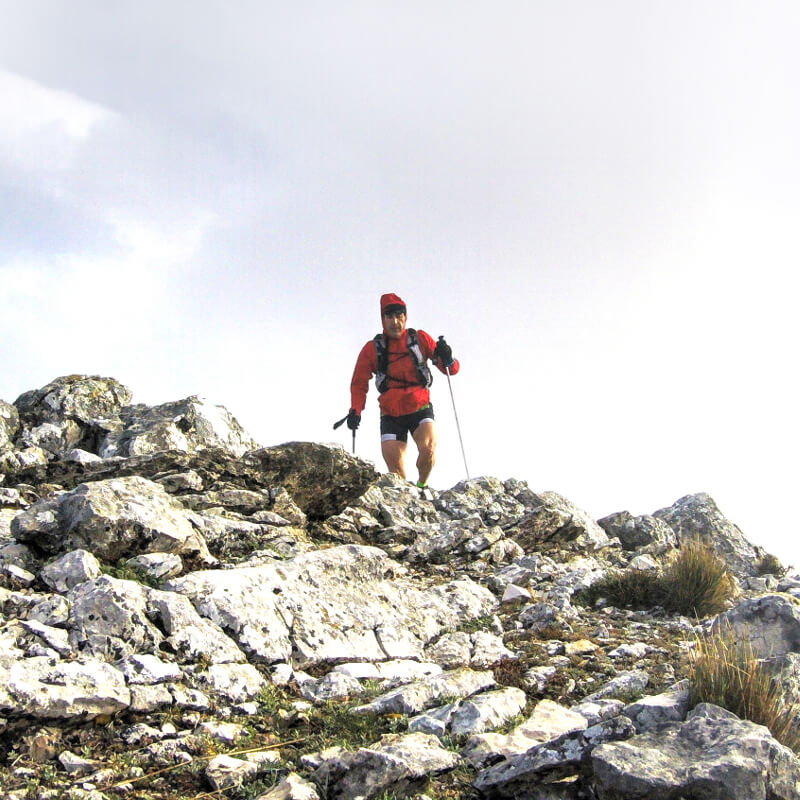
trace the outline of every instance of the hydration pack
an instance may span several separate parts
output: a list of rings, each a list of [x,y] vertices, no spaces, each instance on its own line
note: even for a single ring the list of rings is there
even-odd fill
[[[375,347],[377,360],[377,369],[375,379],[375,385],[380,394],[390,388],[388,384],[390,378],[398,386],[402,388],[419,385],[425,388],[429,388],[433,381],[433,376],[422,354],[416,330],[411,328],[406,328],[406,343],[408,353],[415,367],[418,379],[416,383],[410,383],[401,378],[397,378],[388,374],[389,353],[386,334],[379,334],[374,337],[373,342]]]

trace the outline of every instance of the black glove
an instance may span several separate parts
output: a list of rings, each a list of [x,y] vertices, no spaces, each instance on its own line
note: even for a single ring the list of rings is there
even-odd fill
[[[449,367],[453,362],[452,349],[446,342],[443,336],[440,336],[434,351],[434,358],[438,358],[445,367]]]
[[[361,416],[354,409],[350,409],[346,419],[348,429],[355,431],[360,426]]]

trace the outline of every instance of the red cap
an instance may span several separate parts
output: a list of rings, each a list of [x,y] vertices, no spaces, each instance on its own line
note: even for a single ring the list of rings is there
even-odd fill
[[[385,312],[388,307],[400,307],[405,313],[406,309],[406,304],[399,296],[393,293],[389,293],[381,296],[380,301],[381,315]]]

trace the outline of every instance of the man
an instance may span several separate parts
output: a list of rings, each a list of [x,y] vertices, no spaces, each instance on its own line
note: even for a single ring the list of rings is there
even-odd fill
[[[453,358],[451,349],[441,336],[437,344],[430,335],[421,330],[406,329],[407,310],[404,301],[395,294],[384,294],[380,300],[383,333],[366,343],[359,354],[351,380],[351,406],[347,419],[348,428],[355,431],[360,423],[361,413],[365,407],[370,378],[375,374],[381,414],[381,451],[389,471],[405,478],[404,458],[410,433],[419,451],[416,465],[418,472],[417,486],[424,489],[434,464],[436,441],[433,407],[430,402],[429,386],[433,380],[427,362],[431,359],[441,372],[453,375],[459,371],[459,362]]]

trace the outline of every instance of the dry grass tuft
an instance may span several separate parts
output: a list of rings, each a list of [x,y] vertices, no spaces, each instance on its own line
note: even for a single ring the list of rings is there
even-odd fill
[[[749,642],[736,640],[732,631],[700,638],[691,659],[690,670],[691,691],[690,702],[692,706],[702,702],[708,702],[725,708],[741,718],[766,726],[776,740],[800,755],[800,705],[784,695],[779,683],[766,664],[757,658]]]
[[[707,545],[697,541],[689,541],[683,545],[673,561],[661,572],[646,571],[631,569],[613,572],[596,582],[582,593],[583,600],[592,606],[601,596],[614,605],[645,610],[659,605],[671,612],[700,618],[723,611],[729,599],[735,594],[736,585],[725,564]]]
[[[736,585],[725,564],[707,545],[698,541],[689,541],[683,545],[673,562],[668,566],[661,579],[665,596],[664,604],[667,610],[696,617],[703,617],[719,613],[725,609],[727,602],[736,593]]]

